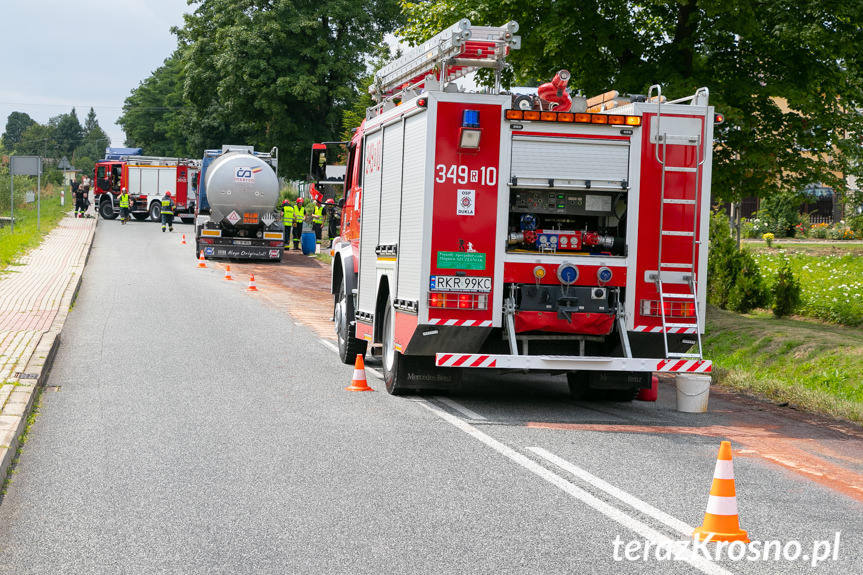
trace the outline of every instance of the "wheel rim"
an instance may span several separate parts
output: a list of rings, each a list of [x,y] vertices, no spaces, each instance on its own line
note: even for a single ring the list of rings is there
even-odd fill
[[[383,339],[383,360],[386,371],[391,373],[393,368],[395,356],[394,341],[394,330],[392,309],[390,305],[388,305],[385,315]]]
[[[342,283],[339,294],[339,297],[335,305],[334,312],[335,325],[337,338],[340,346],[343,346],[345,342],[347,329],[346,328],[346,301],[344,283]]]

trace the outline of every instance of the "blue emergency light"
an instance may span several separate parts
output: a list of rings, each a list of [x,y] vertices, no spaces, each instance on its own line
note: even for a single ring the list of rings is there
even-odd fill
[[[459,150],[477,150],[479,147],[481,132],[479,118],[479,110],[463,110],[462,125],[459,132]]]
[[[469,128],[480,128],[479,117],[479,110],[464,110],[463,112],[462,127]]]

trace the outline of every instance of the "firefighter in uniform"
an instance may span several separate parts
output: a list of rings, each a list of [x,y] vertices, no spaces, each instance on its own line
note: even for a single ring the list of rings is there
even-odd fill
[[[293,208],[293,238],[292,238],[295,250],[300,249],[299,245],[301,236],[302,235],[303,221],[305,217],[305,209],[303,205],[304,199],[300,197],[296,199],[296,204]]]
[[[290,244],[291,228],[293,227],[294,219],[294,215],[293,206],[291,206],[288,199],[284,199],[282,206],[284,231],[284,249],[290,249]]]
[[[127,191],[124,186],[121,190],[121,195],[119,196],[120,218],[124,226],[129,219],[129,215],[130,199]]]
[[[316,243],[320,244],[322,237],[323,213],[323,205],[319,202],[317,200],[313,208],[312,221],[312,226],[316,239]]]
[[[326,201],[326,207],[328,226],[328,238],[331,240],[337,236],[339,232],[340,218],[334,200],[331,198]]]
[[[171,192],[167,191],[161,201],[161,229],[164,233],[167,224],[169,231],[173,232],[173,212],[174,204],[171,198]]]

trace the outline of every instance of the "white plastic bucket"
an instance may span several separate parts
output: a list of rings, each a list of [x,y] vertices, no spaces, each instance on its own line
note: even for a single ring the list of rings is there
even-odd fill
[[[677,411],[691,413],[702,413],[707,412],[708,405],[709,391],[711,380],[710,375],[698,374],[678,374],[676,378],[677,400]]]

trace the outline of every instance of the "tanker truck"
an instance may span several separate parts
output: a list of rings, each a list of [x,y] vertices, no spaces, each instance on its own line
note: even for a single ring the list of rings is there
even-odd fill
[[[277,147],[269,153],[257,152],[250,146],[224,145],[221,150],[206,150],[202,161],[196,213],[195,257],[202,253],[207,258],[247,259],[281,261],[284,247],[283,225],[281,215],[275,212],[279,191],[277,173]]]

